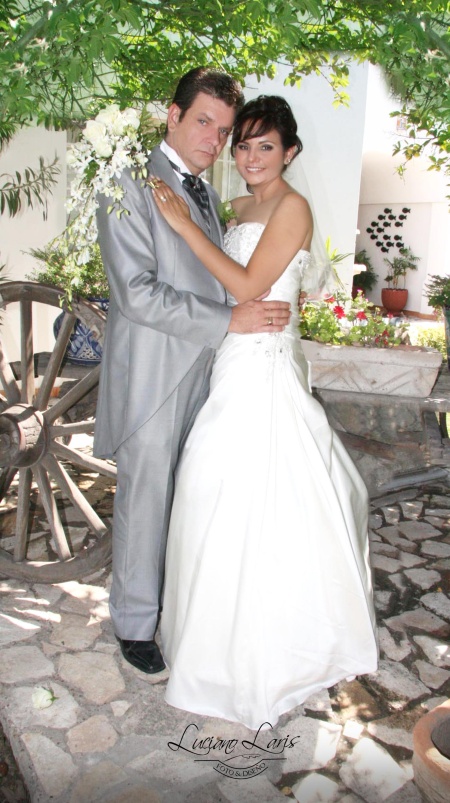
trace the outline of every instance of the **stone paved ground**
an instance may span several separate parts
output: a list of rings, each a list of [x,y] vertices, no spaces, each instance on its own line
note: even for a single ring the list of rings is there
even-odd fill
[[[247,803],[274,803],[288,799],[308,803],[339,801],[346,803],[420,803],[422,798],[414,784],[412,768],[412,728],[420,716],[450,696],[450,605],[447,586],[450,575],[450,498],[446,481],[394,493],[372,502],[371,551],[375,579],[381,658],[378,672],[320,693],[281,718],[276,730],[257,734],[235,724],[185,713],[167,706],[163,698],[167,675],[146,676],[123,661],[112,632],[108,612],[109,569],[83,581],[50,586],[0,579],[0,717],[33,803]],[[32,705],[32,692],[38,685],[51,689],[56,699],[50,707],[39,710]],[[7,803],[24,800],[5,785]],[[195,738],[204,742],[190,753]]]

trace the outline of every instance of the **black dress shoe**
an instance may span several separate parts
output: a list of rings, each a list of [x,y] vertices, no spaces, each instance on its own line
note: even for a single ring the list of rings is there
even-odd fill
[[[153,640],[146,641],[124,640],[116,636],[119,643],[122,654],[128,662],[143,672],[149,674],[159,673],[165,669],[164,661],[157,643]]]

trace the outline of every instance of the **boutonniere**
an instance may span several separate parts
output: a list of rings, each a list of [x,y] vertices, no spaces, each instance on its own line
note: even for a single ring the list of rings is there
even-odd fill
[[[237,217],[236,213],[231,204],[231,200],[227,200],[220,203],[218,207],[218,213],[220,221],[225,228],[229,222],[233,220]]]

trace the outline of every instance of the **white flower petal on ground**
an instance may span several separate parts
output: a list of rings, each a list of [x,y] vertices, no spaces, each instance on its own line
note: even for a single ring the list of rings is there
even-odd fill
[[[32,694],[32,701],[34,708],[39,709],[44,709],[50,707],[56,698],[51,690],[40,686],[36,687]]]

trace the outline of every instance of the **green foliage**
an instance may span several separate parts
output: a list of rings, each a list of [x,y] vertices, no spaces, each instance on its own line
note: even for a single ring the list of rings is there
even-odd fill
[[[396,94],[406,106],[399,111],[406,114],[416,134],[416,145],[423,149],[425,141],[438,148],[432,169],[446,169],[450,147],[448,87],[447,81],[450,46],[448,2],[431,0],[311,0],[201,0],[133,0],[3,0],[0,11],[0,142],[6,142],[19,127],[36,122],[61,128],[92,115],[106,102],[115,101],[125,107],[147,99],[166,104],[180,75],[194,65],[206,64],[224,68],[243,80],[248,74],[273,76],[278,62],[291,65],[287,83],[298,86],[305,74],[322,75],[329,83],[334,104],[348,104],[348,68],[350,57],[382,65]]]
[[[381,315],[378,309],[372,307],[361,292],[353,300],[342,294],[320,301],[308,301],[301,309],[299,326],[301,337],[308,340],[313,340],[334,345],[349,345],[386,348],[404,343],[407,339],[408,324],[395,325]]]
[[[447,358],[446,340],[445,335],[444,325],[437,327],[420,327],[414,339],[414,344],[429,348],[433,348],[437,350],[442,354],[444,358]]]
[[[219,219],[223,226],[225,226],[231,221],[236,219],[236,213],[232,206],[230,201],[227,200],[220,203],[218,207],[218,213]]]
[[[450,307],[450,275],[444,275],[446,276],[432,275],[430,276],[428,281],[424,288],[424,294],[428,300],[430,306],[436,309],[442,307]]]
[[[394,290],[398,288],[400,278],[403,278],[403,287],[405,282],[405,277],[408,270],[417,270],[418,268],[417,262],[419,262],[420,258],[414,255],[409,247],[399,248],[399,253],[391,260],[385,258],[384,261],[389,267],[389,271],[384,280],[393,285]]]
[[[46,198],[52,187],[56,184],[60,169],[57,165],[58,160],[57,156],[50,164],[45,164],[44,159],[39,157],[39,170],[35,171],[31,167],[25,168],[23,175],[17,170],[14,175],[3,173],[0,177],[9,179],[0,186],[0,215],[7,211],[12,218],[21,210],[24,203],[29,207],[33,208],[36,204],[44,207],[43,214],[45,220],[47,213]]]
[[[373,289],[379,279],[368,254],[364,248],[355,254],[355,264],[360,264],[365,266],[366,270],[353,275],[353,286],[359,290],[363,291],[364,294]]]
[[[104,270],[99,247],[96,243],[92,249],[93,256],[88,262],[81,266],[77,266],[77,271],[67,267],[64,254],[56,247],[51,244],[41,249],[31,249],[30,254],[41,264],[35,268],[28,277],[33,281],[58,287],[64,291],[66,301],[70,304],[74,293],[86,298],[109,298],[109,286]]]

